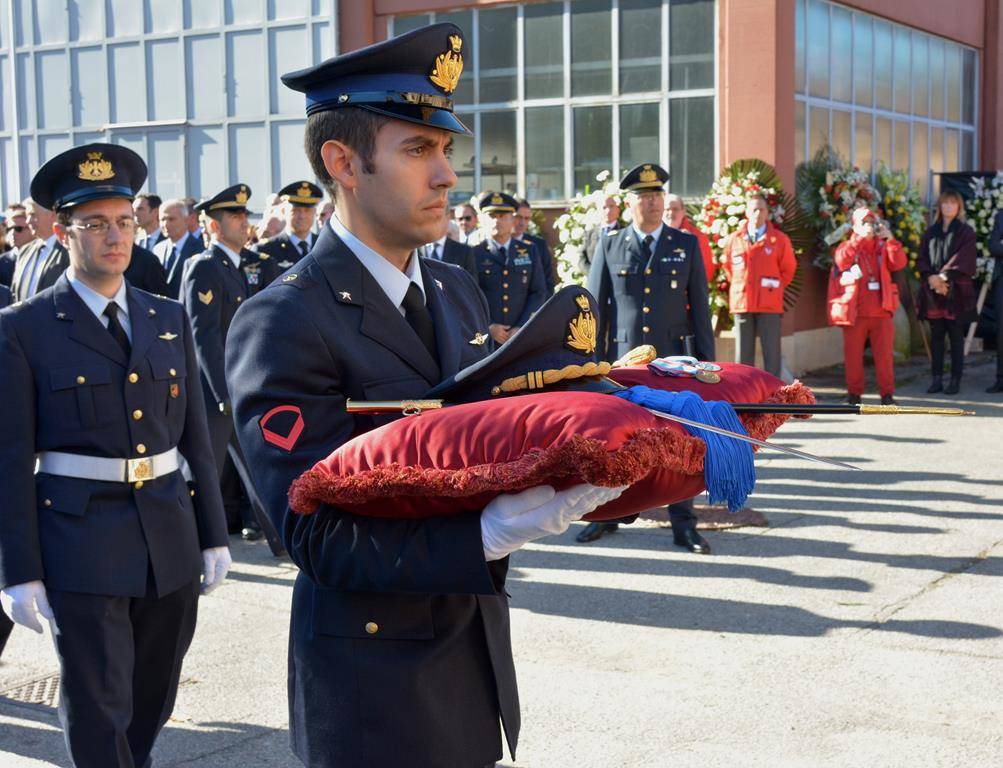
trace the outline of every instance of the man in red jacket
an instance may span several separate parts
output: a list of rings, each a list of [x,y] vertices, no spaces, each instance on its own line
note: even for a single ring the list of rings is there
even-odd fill
[[[784,302],[784,291],[795,275],[797,264],[790,240],[768,220],[768,204],[764,197],[755,194],[747,199],[746,218],[741,227],[726,240],[723,251],[724,261],[723,266],[729,280],[729,309],[735,320],[736,362],[754,366],[756,336],[760,339],[765,370],[775,376],[780,376],[781,360],[781,320]]]
[[[878,225],[875,215],[868,208],[858,208],[852,213],[853,235],[836,249],[829,290],[829,323],[843,327],[845,369],[849,404],[860,404],[865,384],[863,357],[865,343],[870,340],[882,405],[894,404],[894,373],[893,354],[894,332],[893,315],[899,304],[898,290],[890,274],[901,269],[907,264],[907,256],[899,242],[893,238],[885,225]]]

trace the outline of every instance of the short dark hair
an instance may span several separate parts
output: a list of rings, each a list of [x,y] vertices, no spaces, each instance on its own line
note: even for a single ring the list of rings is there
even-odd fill
[[[363,161],[363,171],[368,174],[374,173],[373,157],[377,132],[392,118],[357,107],[346,107],[316,113],[308,117],[305,132],[304,143],[307,156],[314,174],[332,199],[336,200],[338,186],[325,167],[321,151],[323,144],[332,140],[341,142],[352,148]]]
[[[151,209],[156,209],[160,207],[162,203],[162,198],[156,194],[150,193],[140,193],[135,196],[135,200],[146,200]]]
[[[56,213],[56,222],[65,228],[70,226],[72,219],[72,209],[62,209]]]

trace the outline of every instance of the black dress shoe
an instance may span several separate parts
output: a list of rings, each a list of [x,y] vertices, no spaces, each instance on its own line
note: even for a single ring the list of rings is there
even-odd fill
[[[255,526],[253,527],[249,526],[243,528],[241,532],[242,539],[249,542],[256,541],[262,538],[263,534],[260,527]]]
[[[950,395],[954,395],[959,393],[960,389],[960,380],[952,379],[949,383],[944,389],[944,394]]]
[[[711,554],[711,549],[709,543],[693,528],[687,528],[680,531],[674,531],[674,543],[679,546],[686,548],[691,552],[697,554]]]
[[[618,523],[605,521],[591,522],[580,532],[576,535],[575,540],[580,543],[587,543],[595,541],[608,534],[616,533],[618,529]]]
[[[991,394],[1003,392],[1003,380],[997,379],[995,383],[984,391]]]
[[[943,383],[941,377],[932,377],[931,383],[926,391],[927,394],[933,394],[943,392]]]
[[[889,394],[881,395],[881,405],[896,405],[893,395]]]
[[[862,397],[859,395],[848,394],[845,400],[846,403],[850,405],[860,405],[862,401]]]

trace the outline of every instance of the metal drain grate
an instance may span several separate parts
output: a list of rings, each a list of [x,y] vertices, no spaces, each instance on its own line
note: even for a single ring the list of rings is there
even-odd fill
[[[20,684],[12,688],[0,692],[0,698],[6,699],[13,702],[38,705],[53,708],[57,707],[60,676],[57,672],[50,675]]]

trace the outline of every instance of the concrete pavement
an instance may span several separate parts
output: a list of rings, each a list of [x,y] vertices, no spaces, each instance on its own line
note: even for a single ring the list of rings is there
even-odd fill
[[[757,459],[758,483],[751,504],[768,517],[771,527],[709,533],[714,555],[700,558],[673,547],[669,532],[643,521],[589,546],[573,543],[575,531],[536,543],[514,556],[510,587],[524,726],[517,759],[504,766],[695,766],[928,767],[1003,764],[1003,579],[1003,398],[982,394],[993,376],[988,357],[969,367],[958,402],[978,409],[979,416],[964,419],[831,417],[786,425],[777,435],[779,442],[855,463],[864,469],[854,474],[765,453]],[[292,565],[271,560],[264,545],[235,544],[235,566],[228,583],[203,602],[195,641],[186,661],[177,708],[159,743],[156,765],[270,768],[297,764],[286,746],[285,649]],[[0,767],[68,765],[52,708],[14,702],[9,697],[31,698],[21,684],[42,681],[56,670],[50,641],[17,628],[0,667]],[[922,375],[898,392],[902,404],[929,403]],[[805,379],[835,398],[838,379],[824,375]],[[44,683],[33,694],[44,699]]]

